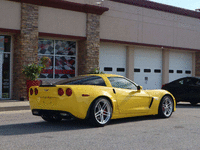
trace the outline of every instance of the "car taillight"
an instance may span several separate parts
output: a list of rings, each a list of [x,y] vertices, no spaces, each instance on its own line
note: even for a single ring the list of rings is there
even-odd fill
[[[31,87],[30,91],[30,95],[33,95],[33,89]]]
[[[69,87],[66,91],[66,95],[69,96],[71,96],[72,95],[72,91]]]
[[[161,89],[165,86],[165,85],[166,84],[162,85]]]
[[[35,95],[39,94],[38,93],[38,89],[36,87],[35,89],[34,92],[35,90]]]
[[[59,88],[58,91],[58,95],[62,96],[64,93],[63,89],[61,88]]]

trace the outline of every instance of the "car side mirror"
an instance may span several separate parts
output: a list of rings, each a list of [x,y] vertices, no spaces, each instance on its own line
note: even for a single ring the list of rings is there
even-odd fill
[[[143,87],[141,86],[137,86],[137,90],[139,91],[143,89]]]

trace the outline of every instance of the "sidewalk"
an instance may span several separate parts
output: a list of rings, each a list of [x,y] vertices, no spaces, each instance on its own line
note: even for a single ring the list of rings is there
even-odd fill
[[[30,108],[29,101],[24,101],[10,100],[0,100],[0,112],[3,111],[9,111],[24,110],[30,110]]]

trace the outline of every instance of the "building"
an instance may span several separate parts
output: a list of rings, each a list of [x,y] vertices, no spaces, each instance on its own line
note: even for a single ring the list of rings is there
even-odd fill
[[[88,73],[99,67],[105,73],[111,73],[125,76],[133,80],[147,89],[161,88],[162,84],[184,76],[200,76],[200,44],[199,40],[200,34],[200,12],[183,9],[144,0],[107,0],[103,1],[91,0],[67,0],[63,1],[59,0],[0,0],[0,67],[0,99],[14,99],[18,100],[26,98],[26,80],[22,72],[22,66],[30,63],[37,62],[43,56],[48,56],[52,61],[51,66],[44,71],[39,78],[43,81],[54,82],[61,79]]]

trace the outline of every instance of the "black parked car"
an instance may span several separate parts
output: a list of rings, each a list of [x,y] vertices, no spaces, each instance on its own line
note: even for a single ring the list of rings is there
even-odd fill
[[[195,104],[200,103],[200,78],[192,77],[184,77],[186,78],[181,78],[166,84],[162,86],[162,89],[164,89],[168,91],[173,94],[177,102],[182,101],[189,102],[193,105],[197,105]]]

